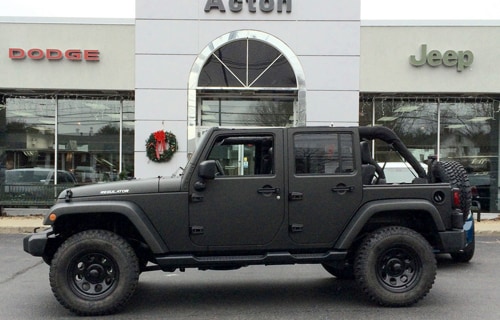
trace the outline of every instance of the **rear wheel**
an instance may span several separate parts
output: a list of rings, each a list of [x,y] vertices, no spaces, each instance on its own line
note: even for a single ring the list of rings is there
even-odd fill
[[[137,286],[139,275],[139,263],[134,251],[125,239],[112,232],[103,230],[88,230],[74,235],[66,240],[57,251],[52,260],[49,276],[51,288],[56,298],[63,306],[80,315],[95,316],[116,312],[124,306],[133,294]]]
[[[384,306],[410,306],[426,296],[433,284],[436,274],[436,260],[430,245],[419,233],[407,228],[394,226],[379,229],[367,236],[362,243],[355,258],[354,271],[355,279],[362,290],[374,301]]]

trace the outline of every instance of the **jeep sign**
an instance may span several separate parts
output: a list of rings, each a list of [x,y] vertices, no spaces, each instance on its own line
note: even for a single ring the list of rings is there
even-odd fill
[[[448,50],[442,53],[438,50],[432,50],[427,53],[427,44],[422,44],[421,46],[420,59],[417,60],[416,55],[410,55],[410,64],[416,67],[420,67],[427,63],[429,66],[436,67],[442,64],[448,67],[456,67],[458,72],[463,71],[466,67],[470,67],[472,64],[474,59],[474,55],[470,50],[460,51],[457,52],[452,50]]]

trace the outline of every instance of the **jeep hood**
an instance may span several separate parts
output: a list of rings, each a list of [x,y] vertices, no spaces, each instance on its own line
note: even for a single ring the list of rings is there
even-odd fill
[[[65,190],[59,194],[58,199],[63,199],[67,197],[73,198],[88,197],[122,195],[165,192],[176,192],[180,191],[181,179],[179,178],[173,178],[155,177],[157,178],[138,179],[105,183],[101,183],[75,187]]]

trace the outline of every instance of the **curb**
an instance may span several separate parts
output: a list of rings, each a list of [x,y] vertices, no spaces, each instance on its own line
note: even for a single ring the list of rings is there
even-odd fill
[[[482,236],[486,237],[487,236],[500,236],[500,231],[496,230],[477,230],[479,231],[475,231],[475,236],[481,237]]]
[[[0,234],[26,234],[33,233],[35,229],[42,229],[48,226],[43,226],[43,216],[39,215],[33,216],[4,216],[0,217]]]
[[[14,226],[12,227],[0,227],[0,234],[29,234],[33,233],[35,228],[40,228],[38,227],[18,227]]]

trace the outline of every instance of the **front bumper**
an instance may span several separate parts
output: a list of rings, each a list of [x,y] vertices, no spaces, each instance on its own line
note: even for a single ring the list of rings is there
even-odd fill
[[[45,249],[50,236],[54,234],[52,227],[51,227],[41,232],[36,233],[26,236],[23,240],[23,247],[25,252],[29,253],[34,256],[41,256],[45,253]]]

